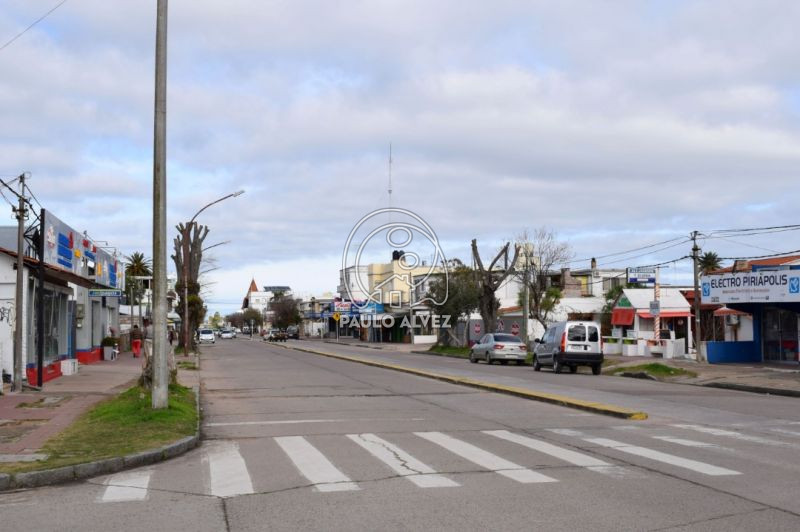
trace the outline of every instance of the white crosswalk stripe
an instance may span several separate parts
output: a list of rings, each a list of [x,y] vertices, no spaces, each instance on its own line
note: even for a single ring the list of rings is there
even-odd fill
[[[480,466],[521,483],[532,483],[555,482],[558,480],[523,467],[466,442],[457,439],[439,432],[415,432],[414,434],[433,443],[437,444],[457,455]]]
[[[248,470],[237,443],[230,441],[217,440],[204,444],[204,461],[207,466],[209,474],[209,491],[213,496],[226,497],[254,493],[252,482]]]
[[[311,482],[317,490],[322,492],[359,490],[359,486],[338,469],[318,450],[303,437],[299,436],[275,437],[274,439],[291,460],[303,476]]]
[[[772,446],[789,447],[798,447],[796,444],[774,440],[757,436],[749,435],[734,431],[698,425],[686,424],[674,424],[670,426],[678,428],[692,430],[710,435],[726,437],[742,441]]]
[[[458,487],[459,484],[440,474],[427,465],[418,460],[395,445],[371,433],[364,434],[348,434],[349,438],[392,469],[398,474],[405,477],[419,487],[423,488],[440,487]]]
[[[722,447],[715,444],[693,440],[668,436],[650,436],[654,439],[688,447],[701,448],[705,448],[718,450],[733,451],[730,449]]]
[[[143,470],[128,471],[115,474],[108,478],[105,483],[107,485],[98,501],[103,503],[116,502],[142,501],[147,499],[149,482],[153,472],[152,468]]]
[[[603,447],[612,448],[618,451],[634,455],[701,473],[706,475],[713,476],[740,475],[740,472],[677,456],[647,448],[638,446],[630,445],[614,440],[602,438],[582,438],[586,441]]]

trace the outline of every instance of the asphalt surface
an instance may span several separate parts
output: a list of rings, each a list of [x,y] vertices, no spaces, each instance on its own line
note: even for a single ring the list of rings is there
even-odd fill
[[[582,396],[624,401],[651,414],[647,421],[625,421],[265,344],[238,338],[203,347],[202,372],[204,442],[199,448],[169,462],[78,483],[0,495],[0,530],[17,530],[533,530],[800,530],[800,459],[800,413],[796,399],[588,375],[535,374],[529,367],[475,366],[465,361],[426,357],[418,363],[490,380],[520,382]],[[352,348],[341,351],[356,356],[386,356]],[[417,363],[410,354],[393,363]]]

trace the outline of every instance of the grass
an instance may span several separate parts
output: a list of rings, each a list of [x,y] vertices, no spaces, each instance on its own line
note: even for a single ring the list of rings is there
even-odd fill
[[[176,364],[179,369],[190,370],[197,370],[198,368],[196,364],[194,362],[190,361],[183,360],[179,360]]]
[[[158,410],[152,410],[150,392],[136,386],[111,399],[98,404],[64,431],[46,442],[39,452],[49,455],[46,460],[36,462],[0,464],[0,472],[11,473],[55,468],[140,452],[167,444],[195,433],[197,418],[195,395],[191,389],[176,384],[169,387],[169,408]]]
[[[454,356],[464,358],[469,358],[470,349],[467,347],[463,347],[443,346],[435,345],[428,350],[433,353],[443,355]]]
[[[608,374],[615,375],[629,372],[634,373],[643,372],[657,378],[688,377],[697,377],[696,373],[685,369],[668,366],[660,363],[649,363],[640,365],[617,367],[608,371]]]

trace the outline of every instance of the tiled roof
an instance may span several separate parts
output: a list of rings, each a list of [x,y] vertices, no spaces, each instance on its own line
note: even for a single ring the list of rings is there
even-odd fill
[[[800,255],[787,255],[789,256],[771,257],[763,259],[756,259],[748,261],[747,268],[743,271],[751,271],[752,266],[778,266],[800,261]],[[728,273],[732,271],[733,266],[731,266],[708,272],[712,274]]]

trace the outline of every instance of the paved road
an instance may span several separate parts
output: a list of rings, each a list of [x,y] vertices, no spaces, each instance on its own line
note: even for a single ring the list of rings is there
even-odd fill
[[[671,415],[656,415],[645,421],[625,421],[463,387],[241,339],[204,347],[202,375],[205,441],[199,449],[166,463],[68,485],[0,495],[0,529],[9,530],[515,530],[799,530],[800,504],[797,493],[800,464],[800,417],[791,404],[739,406],[756,396],[705,388],[693,400],[679,401],[677,390],[652,383],[633,383],[649,391],[644,399],[658,406],[660,394]],[[561,390],[586,393],[586,376],[562,375]],[[528,368],[470,367],[466,369],[515,380],[511,370],[533,373]],[[701,400],[704,419],[717,409],[721,417],[700,424],[694,411]],[[596,377],[594,386],[605,386],[612,378]],[[605,391],[634,401],[637,394]]]

